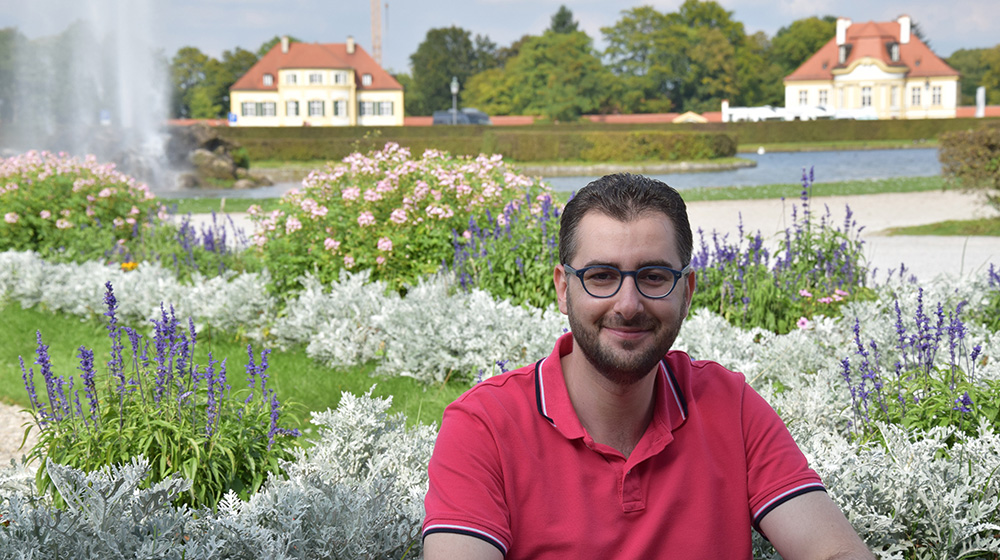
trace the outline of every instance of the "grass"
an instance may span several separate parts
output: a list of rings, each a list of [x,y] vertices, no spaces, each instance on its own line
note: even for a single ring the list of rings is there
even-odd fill
[[[355,368],[330,368],[316,362],[306,355],[304,347],[297,347],[286,351],[273,350],[269,357],[269,380],[281,401],[298,405],[295,411],[300,418],[302,429],[309,426],[308,413],[337,407],[343,391],[361,395],[375,385],[373,395],[393,398],[392,412],[403,412],[410,423],[438,423],[446,406],[468,388],[458,384],[426,386],[408,377],[371,377],[371,365]],[[24,357],[25,367],[34,367],[36,387],[44,388],[35,360],[36,330],[41,332],[44,344],[48,344],[54,374],[79,379],[77,351],[81,345],[93,350],[98,363],[105,362],[110,350],[110,343],[104,322],[94,319],[82,319],[37,308],[23,309],[13,302],[2,307],[4,325],[0,339],[0,400],[25,407],[29,405],[18,357]],[[208,329],[198,333],[195,364],[206,365],[209,350],[216,360],[227,359],[227,374],[230,385],[236,388],[245,387],[245,367],[248,361],[247,343],[226,335],[215,335]],[[254,344],[255,355],[259,357],[264,346]],[[127,360],[131,351],[125,350]],[[107,371],[98,366],[98,372]],[[138,328],[142,325],[126,325]]]
[[[894,228],[888,230],[889,235],[938,236],[1000,236],[1000,219],[994,218],[967,220],[958,221],[952,220],[931,224]]]

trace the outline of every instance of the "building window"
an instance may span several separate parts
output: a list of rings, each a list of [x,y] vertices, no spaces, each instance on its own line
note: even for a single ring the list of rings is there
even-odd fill
[[[322,73],[314,72],[309,74],[309,84],[323,84]]]
[[[800,90],[799,93],[799,105],[807,105],[808,103],[808,91],[806,90]]]
[[[376,109],[376,114],[386,116],[391,116],[393,113],[393,102],[389,101],[382,101],[377,104]]]
[[[892,86],[890,90],[890,106],[896,109],[899,105],[899,86]]]
[[[828,90],[823,89],[819,91],[819,106],[828,106]]]
[[[271,117],[276,116],[276,103],[272,101],[273,102],[263,102],[261,105],[261,109],[259,112],[260,116]]]
[[[332,102],[333,114],[334,116],[343,117],[347,117],[347,102],[343,100],[337,100]]]
[[[256,116],[256,103],[252,102],[241,102],[241,108],[242,116],[249,117]]]
[[[861,107],[872,107],[872,88],[869,86],[863,86],[861,89]]]
[[[293,117],[299,116],[299,101],[289,100],[291,101],[286,101],[286,116]]]
[[[374,114],[374,103],[369,101],[363,101],[359,103],[359,116],[368,116]]]
[[[838,64],[844,64],[848,58],[850,54],[850,45],[844,44],[846,45],[840,45],[838,51]]]
[[[898,62],[900,54],[899,49],[899,43],[891,43],[889,47],[890,60],[893,62]]]
[[[916,86],[911,89],[911,106],[921,106],[921,86]]]
[[[372,85],[372,81],[373,79],[371,74],[362,74],[362,85],[365,86],[370,86]]]
[[[933,86],[932,89],[932,105],[937,106],[942,106],[942,86]]]
[[[325,116],[325,102],[322,100],[311,100],[308,104],[308,114],[310,117],[317,116]]]
[[[285,82],[288,85],[293,85],[297,84],[297,74],[291,73],[287,74],[286,73]]]
[[[333,75],[333,80],[335,84],[342,85],[347,83],[347,74],[344,72],[335,72]]]
[[[268,73],[263,75],[263,85],[266,86],[273,86],[274,84],[274,77],[273,75]]]

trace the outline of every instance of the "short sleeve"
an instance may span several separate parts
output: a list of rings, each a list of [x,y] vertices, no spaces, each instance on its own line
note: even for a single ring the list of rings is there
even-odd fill
[[[759,530],[759,522],[775,507],[797,496],[814,491],[826,491],[819,476],[810,466],[783,421],[768,403],[747,384],[743,396],[743,426],[747,457],[748,497],[754,527]]]
[[[477,407],[466,399],[460,399],[446,409],[429,466],[429,489],[425,499],[425,515],[423,535],[440,532],[464,534],[485,540],[506,554],[511,542],[510,516],[505,497],[504,476],[496,428]]]

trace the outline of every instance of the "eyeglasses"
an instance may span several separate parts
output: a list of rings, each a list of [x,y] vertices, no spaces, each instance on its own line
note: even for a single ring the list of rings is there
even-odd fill
[[[643,267],[633,271],[623,271],[613,266],[603,265],[588,266],[581,269],[575,269],[569,265],[563,264],[564,269],[579,278],[586,292],[594,298],[609,298],[613,296],[619,291],[626,276],[631,276],[634,280],[640,294],[651,299],[661,299],[670,295],[676,286],[679,279],[691,271],[691,266],[687,265],[681,271],[661,266],[651,266]]]

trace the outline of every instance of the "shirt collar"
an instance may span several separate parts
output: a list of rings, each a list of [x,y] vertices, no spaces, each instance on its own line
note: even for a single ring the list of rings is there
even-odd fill
[[[564,377],[560,358],[573,351],[573,340],[572,333],[566,333],[559,338],[551,354],[535,364],[535,384],[538,413],[569,439],[583,438],[585,433],[570,400]],[[683,423],[687,416],[687,401],[673,372],[665,359],[661,359],[655,384],[656,397],[651,428],[660,433],[668,434]]]

